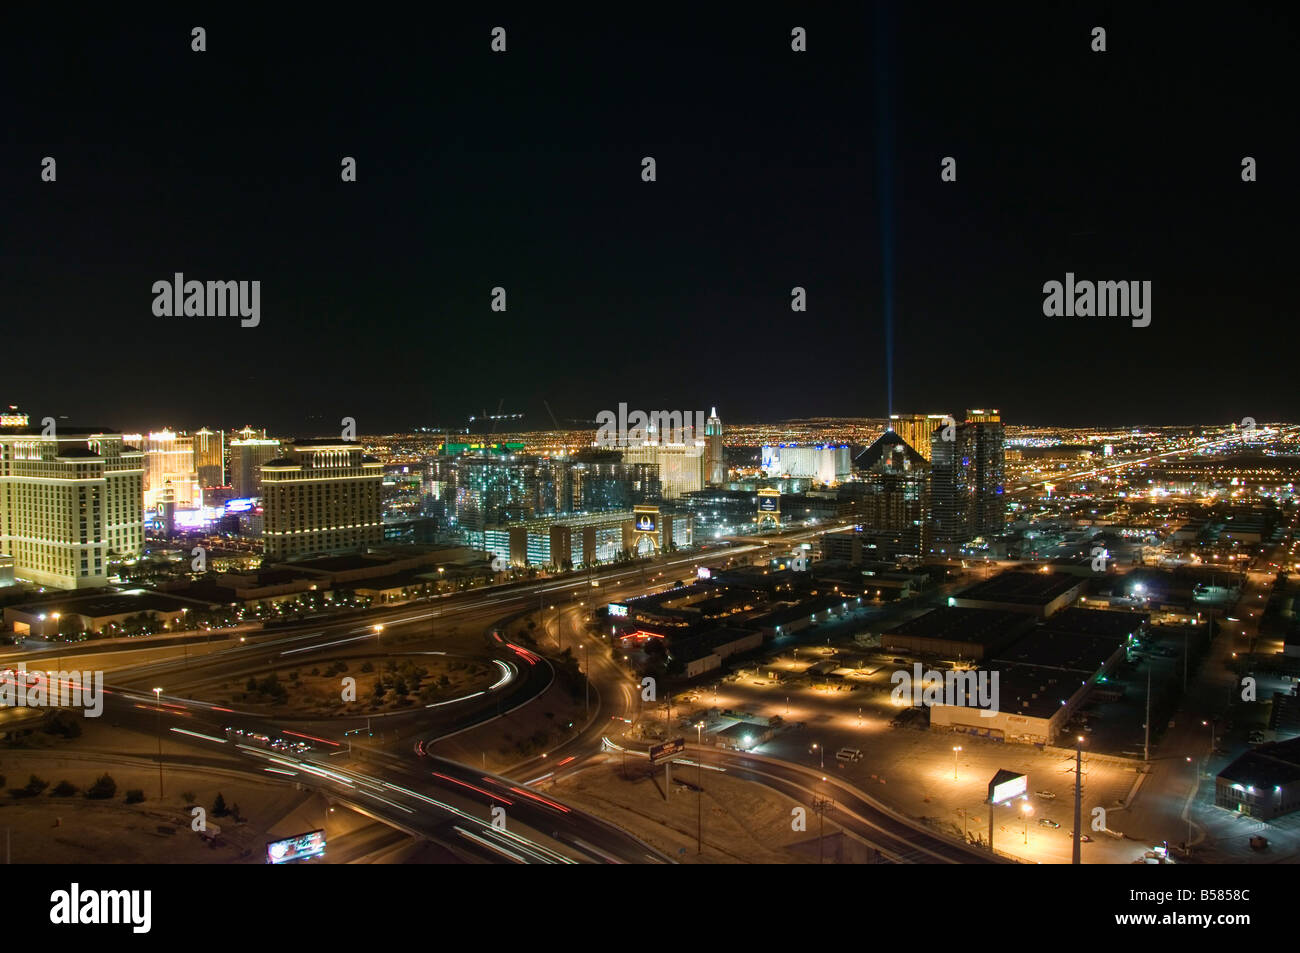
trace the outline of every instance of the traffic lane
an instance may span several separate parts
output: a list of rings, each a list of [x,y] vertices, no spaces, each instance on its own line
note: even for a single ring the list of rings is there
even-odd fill
[[[226,770],[241,770],[263,779],[268,774],[303,784],[366,815],[484,862],[551,863],[569,861],[526,837],[531,830],[522,814],[515,818],[515,831],[494,828],[491,803],[481,804],[445,778],[393,767],[368,765],[368,772],[331,765],[328,758],[314,754],[305,756],[270,750],[203,731],[204,726],[179,717],[179,713],[167,707],[135,705],[118,713],[116,726],[144,734],[166,732],[167,741],[196,749],[200,755],[182,759],[181,764],[210,764],[214,760],[208,751],[237,756],[219,762]],[[424,794],[401,783],[404,779],[419,786]],[[540,827],[534,833],[539,840],[546,835]]]
[[[597,862],[667,862],[629,835],[504,778],[498,778],[446,760],[391,757],[373,760],[367,751],[365,771],[331,765],[327,755],[294,756],[225,738],[223,729],[174,705],[145,703],[121,696],[114,704],[114,724],[143,734],[166,731],[169,741],[201,748],[239,752],[250,760],[250,773],[270,773],[293,779],[374,814],[378,819],[432,838],[438,833],[426,816],[429,810],[451,813],[460,824],[452,833],[444,828],[439,843],[449,848],[470,849],[482,860],[484,853],[521,855],[526,863],[548,857],[535,844],[501,843],[514,830],[531,832],[539,839],[549,838],[580,851],[584,858]],[[493,825],[495,808],[501,808],[505,834]],[[277,732],[271,723],[252,726],[269,735]],[[456,844],[458,840],[471,842],[471,848]]]
[[[509,817],[519,817],[531,828],[549,835],[553,839],[576,846],[576,841],[583,841],[600,849],[607,856],[601,859],[622,863],[671,863],[670,859],[644,844],[632,835],[609,823],[527,788],[511,779],[476,770],[466,765],[427,755],[427,760],[437,777],[479,792],[481,796],[495,803],[509,802]]]
[[[846,808],[862,827],[857,833],[868,841],[886,839],[894,846],[887,848],[906,858],[929,857],[918,862],[977,863],[999,863],[1000,859],[978,851],[970,850],[911,826],[883,811],[831,775],[816,775],[825,778],[826,790],[833,793],[836,806]],[[691,755],[707,765],[722,767],[735,776],[776,787],[788,796],[801,801],[817,794],[806,786],[809,782],[816,783],[813,774],[796,766],[777,761],[759,761],[741,754],[722,750],[688,746]]]

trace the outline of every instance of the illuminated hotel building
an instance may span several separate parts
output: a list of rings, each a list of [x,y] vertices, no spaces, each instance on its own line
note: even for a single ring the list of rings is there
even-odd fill
[[[998,409],[972,409],[967,411],[965,425],[973,431],[974,457],[974,502],[972,517],[974,535],[985,537],[1001,534],[1005,531],[1006,503],[1004,495],[1005,444],[1004,429]]]
[[[565,569],[613,561],[622,553],[635,551],[639,537],[634,526],[634,511],[624,511],[533,519],[501,526],[488,526],[481,535],[483,540],[473,548],[508,560],[511,567],[552,566]],[[673,515],[660,513],[654,530],[655,544],[659,551],[687,548],[693,544],[694,519],[688,514]]]
[[[383,541],[381,492],[384,466],[380,460],[364,454],[357,443],[335,439],[318,439],[291,443],[282,457],[265,463],[260,470],[264,525],[263,532],[265,558],[280,561],[290,557],[359,551]]]
[[[761,447],[761,466],[768,475],[796,478],[808,478],[824,484],[840,483],[847,479],[851,471],[850,451],[847,445],[813,445],[782,444],[774,446],[770,445]]]
[[[468,546],[478,549],[483,548],[483,533],[488,526],[529,519],[539,516],[538,471],[540,461],[538,457],[494,453],[459,458],[455,465],[454,509],[456,525]]]
[[[998,535],[1005,530],[1004,463],[1004,440],[1003,427],[998,410],[968,410],[966,420],[955,428],[952,440],[944,440],[942,429],[931,435],[932,493],[931,545],[934,551],[950,554],[959,550],[961,544],[976,538]]]
[[[707,485],[715,487],[720,486],[726,482],[727,475],[722,438],[722,424],[714,406],[705,425],[705,433],[707,448]]]
[[[194,467],[201,488],[226,486],[225,447],[225,435],[223,431],[213,431],[205,427],[192,434],[192,442],[194,458]]]
[[[42,436],[35,427],[1,427],[0,432],[0,550],[12,558],[16,577],[39,585],[65,589],[100,587],[108,583],[110,555],[138,557],[143,549],[143,453],[124,443],[122,435],[97,428],[65,428],[55,436]]]
[[[252,498],[262,496],[262,470],[264,465],[280,456],[282,448],[280,440],[254,436],[230,440],[229,446],[230,454],[229,476],[234,498]]]
[[[900,437],[915,451],[927,460],[931,460],[931,438],[934,432],[944,426],[944,421],[952,418],[945,414],[890,414],[890,429]]]
[[[676,499],[687,493],[703,489],[707,475],[707,445],[704,439],[672,440],[673,432],[665,442],[651,427],[648,438],[639,446],[629,446],[622,450],[624,462],[628,464],[652,464],[658,466],[660,491],[664,499]]]
[[[192,437],[168,430],[146,434],[142,447],[144,454],[144,504],[146,509],[154,509],[165,486],[171,488],[175,505],[181,509],[201,505],[201,494],[194,466],[195,461]]]

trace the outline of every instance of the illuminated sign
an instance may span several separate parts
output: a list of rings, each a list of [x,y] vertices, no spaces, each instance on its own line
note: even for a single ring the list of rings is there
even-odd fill
[[[684,752],[685,748],[685,738],[678,738],[671,741],[652,746],[649,751],[649,758],[651,763],[656,763],[661,760],[665,759]]]
[[[764,496],[759,498],[759,510],[765,512],[774,512],[777,510],[778,498],[771,496]]]
[[[610,616],[621,617],[627,617],[628,613],[628,608],[624,605],[614,603],[610,603],[608,607],[608,613]]]
[[[230,500],[225,503],[225,513],[247,512],[253,508],[253,500],[249,498],[235,499]]]
[[[1004,770],[1000,770],[989,783],[989,800],[991,804],[996,805],[1023,795],[1027,792],[1027,776],[1020,773]]]
[[[656,531],[656,520],[652,514],[642,514],[636,517],[635,526],[638,532],[652,532]]]
[[[697,578],[701,580],[708,580],[712,578],[712,570],[708,567],[702,567],[697,567]]]
[[[326,844],[325,832],[321,829],[267,843],[267,863],[278,864],[315,856],[324,856]]]

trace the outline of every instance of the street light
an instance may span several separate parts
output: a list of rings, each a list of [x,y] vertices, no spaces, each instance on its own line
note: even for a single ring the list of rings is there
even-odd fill
[[[1028,820],[1033,811],[1032,805],[1027,802],[1022,804],[1022,811],[1024,815],[1024,843],[1027,847],[1028,841]]]
[[[590,683],[589,662],[585,643],[579,646],[583,653],[584,685],[584,699],[586,711],[586,718],[590,718]]]
[[[157,686],[153,691],[156,697],[156,714],[158,755],[160,795],[160,801],[163,797],[163,774],[161,740],[161,706],[160,699],[162,688]]]
[[[385,627],[381,624],[375,624],[373,627],[373,631],[375,632],[377,640],[377,647],[382,647],[382,633]]]
[[[962,746],[953,746],[954,756],[954,781],[958,781],[958,759],[959,753],[963,750]]]

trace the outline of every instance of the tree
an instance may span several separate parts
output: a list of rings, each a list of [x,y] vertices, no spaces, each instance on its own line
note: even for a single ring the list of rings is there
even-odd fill
[[[211,813],[216,817],[223,817],[228,815],[229,811],[226,805],[223,795],[219,792],[215,799]]]
[[[78,793],[78,788],[65,779],[60,781],[51,792],[53,797],[71,797]]]
[[[111,798],[115,795],[116,789],[116,783],[109,774],[105,773],[86,791],[86,797],[94,799],[106,799]]]
[[[24,789],[29,796],[36,796],[40,794],[49,786],[49,782],[40,778],[34,774],[32,774],[27,785]]]
[[[129,789],[125,795],[125,803],[130,804],[139,803],[146,799],[142,789]]]

